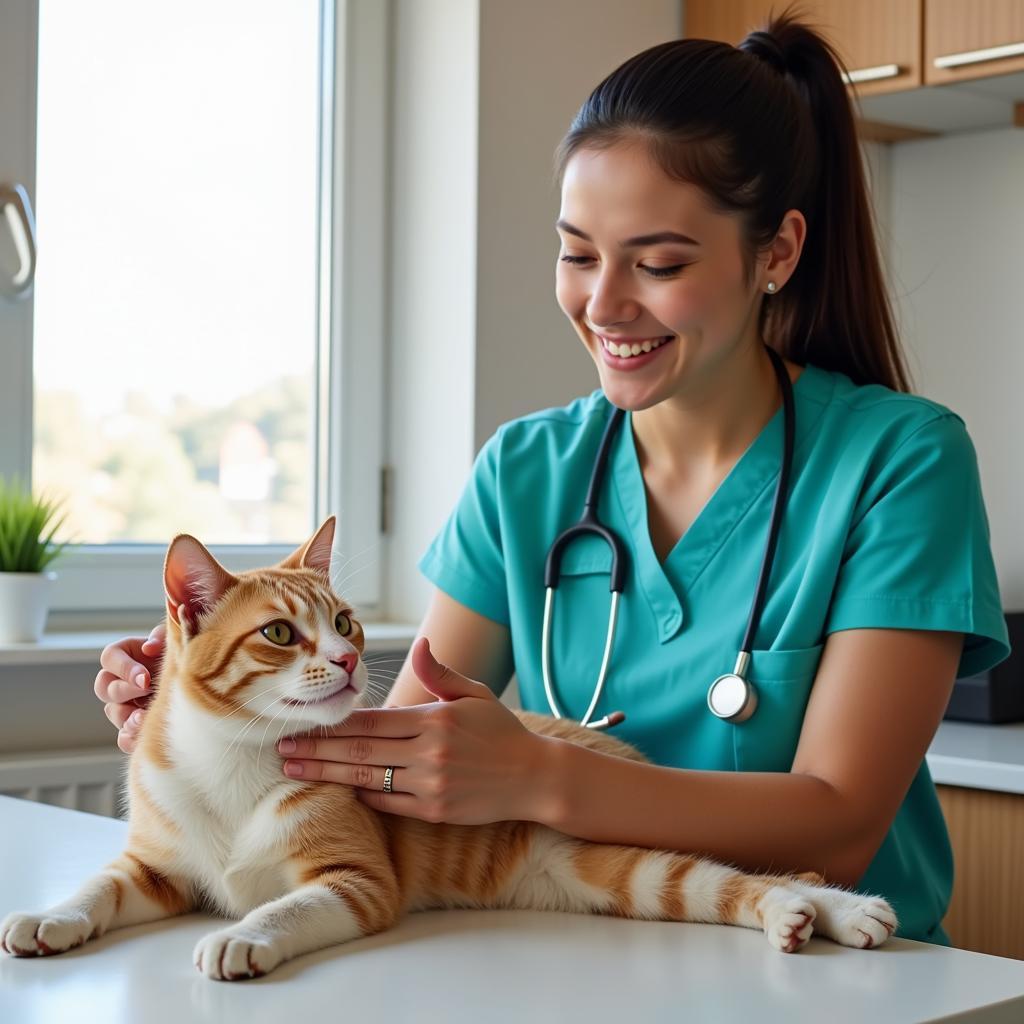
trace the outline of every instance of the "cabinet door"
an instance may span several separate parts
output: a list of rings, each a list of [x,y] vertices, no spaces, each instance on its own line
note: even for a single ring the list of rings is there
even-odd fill
[[[807,13],[807,22],[818,29],[835,45],[849,72],[860,96],[915,88],[922,83],[920,56],[921,52],[922,0],[804,0],[802,7]],[[727,3],[716,0],[687,0],[684,13],[684,34],[689,37],[723,40],[736,46],[749,31],[765,26],[771,8],[779,8],[778,0],[737,0]]]
[[[1024,858],[1020,855],[1024,845],[1024,795],[940,785],[936,789],[946,819],[954,854],[954,886],[951,903],[944,925],[954,947],[1024,960]]]
[[[971,4],[959,0],[925,0],[925,84],[944,84],[1024,71],[1024,0],[972,0]]]

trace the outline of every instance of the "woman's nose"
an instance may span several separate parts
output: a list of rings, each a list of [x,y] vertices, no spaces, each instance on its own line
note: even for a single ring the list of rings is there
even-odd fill
[[[597,278],[587,304],[587,314],[591,324],[598,328],[607,327],[635,320],[638,310],[636,301],[631,295],[627,282],[612,270],[606,270]]]
[[[358,655],[354,652],[348,652],[336,657],[332,657],[327,659],[332,663],[342,668],[350,675],[354,672],[358,659]]]

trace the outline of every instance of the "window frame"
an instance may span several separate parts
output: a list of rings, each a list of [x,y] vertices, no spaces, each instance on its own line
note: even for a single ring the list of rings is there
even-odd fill
[[[315,371],[313,414],[313,531],[331,513],[338,515],[335,568],[349,598],[368,620],[381,615],[384,551],[381,508],[385,439],[384,390],[386,318],[386,263],[391,5],[374,0],[319,0],[321,23]],[[51,567],[57,573],[48,625],[49,630],[122,628],[160,621],[165,614],[161,575],[167,545],[110,544],[69,546]],[[0,154],[0,182],[20,182],[35,200],[36,106],[39,0],[11,0],[1,19],[14,28],[0,33],[0,97],[6,92],[13,102],[0,100],[0,133],[13,144]],[[0,334],[10,372],[0,375],[0,472],[30,481],[33,443],[32,296],[26,302],[0,302]],[[210,550],[230,572],[265,566],[285,558],[296,545],[210,545]]]

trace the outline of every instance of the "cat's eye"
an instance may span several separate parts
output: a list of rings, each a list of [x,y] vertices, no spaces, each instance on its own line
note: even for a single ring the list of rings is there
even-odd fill
[[[294,633],[291,627],[288,623],[279,620],[271,623],[261,629],[260,632],[266,637],[274,643],[280,645],[287,645],[291,643],[293,639]]]
[[[339,634],[346,637],[351,631],[352,625],[349,616],[344,613],[338,613],[335,620],[335,626]]]

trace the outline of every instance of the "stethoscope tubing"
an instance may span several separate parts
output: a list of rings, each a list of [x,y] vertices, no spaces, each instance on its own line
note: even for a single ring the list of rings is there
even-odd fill
[[[592,471],[580,520],[558,535],[550,548],[545,562],[544,579],[546,592],[542,629],[542,670],[545,692],[552,714],[557,718],[565,717],[558,705],[550,666],[551,650],[550,640],[554,592],[558,585],[562,556],[569,543],[581,535],[596,534],[608,544],[612,553],[610,581],[611,605],[603,655],[597,683],[589,707],[579,724],[592,728],[604,728],[623,719],[622,712],[615,712],[596,722],[590,721],[604,688],[616,629],[620,596],[623,592],[628,560],[625,546],[617,534],[597,518],[597,504],[613,438],[624,416],[624,410],[614,407],[606,423]],[[788,493],[795,439],[795,406],[792,384],[783,360],[772,348],[765,346],[776,373],[783,396],[784,416],[783,455],[771,513],[769,531],[747,624],[734,670],[714,680],[708,692],[708,708],[718,717],[731,722],[743,722],[752,715],[757,705],[756,689],[745,678],[773,564],[777,541]],[[715,704],[716,687],[725,699]]]

